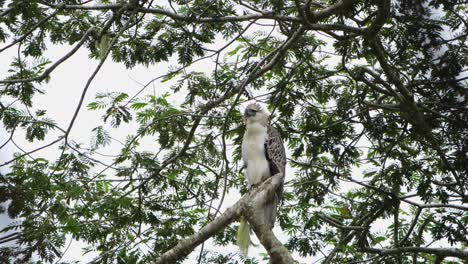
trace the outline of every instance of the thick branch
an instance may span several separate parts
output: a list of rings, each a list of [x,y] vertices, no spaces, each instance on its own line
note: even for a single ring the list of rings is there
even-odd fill
[[[279,21],[299,22],[303,22],[301,18],[292,16],[279,15],[269,11],[264,11],[259,14],[252,14],[232,16],[208,17],[198,17],[182,15],[171,11],[159,8],[147,8],[138,6],[134,6],[134,10],[140,13],[157,14],[166,16],[178,21],[200,23],[220,23],[239,22],[262,19],[271,19]],[[342,0],[332,5],[310,13],[314,21],[317,21],[341,13],[346,8],[358,1],[356,0]],[[66,10],[113,10],[118,9],[124,6],[124,4],[96,5],[89,6],[77,5],[67,5],[61,6],[47,3],[43,3],[53,8],[58,8],[60,7]],[[339,27],[336,29],[343,29],[348,27]]]
[[[147,8],[137,6],[134,10],[140,13],[144,13],[153,14],[163,15],[171,18],[175,20],[187,22],[206,23],[219,23],[238,22],[261,19],[273,19],[283,21],[300,21],[300,19],[296,17],[284,16],[280,15],[276,15],[270,12],[261,14],[251,14],[236,16],[212,17],[199,17],[187,16],[183,15],[167,10],[159,8]],[[124,7],[124,4],[111,4],[109,5],[94,5],[90,6],[76,5],[67,5],[63,6],[63,9],[68,10],[85,10],[89,11],[96,10],[100,10],[104,11],[109,10],[115,10]],[[47,4],[49,6],[53,8],[59,8],[59,5]]]
[[[282,174],[278,174],[268,179],[257,188],[246,194],[237,202],[232,206],[227,209],[224,213],[202,228],[195,234],[180,241],[175,247],[161,255],[154,263],[156,264],[169,263],[174,263],[178,260],[184,257],[194,250],[199,245],[237,219],[245,208],[253,201],[256,203],[265,203],[269,193],[272,193],[279,185],[283,176]],[[277,247],[269,247],[273,249]]]
[[[342,0],[332,5],[311,13],[311,14],[313,21],[321,20],[334,14],[342,13],[346,8],[350,7],[353,3],[358,2],[355,0]]]
[[[291,264],[296,263],[288,250],[276,237],[268,225],[262,225],[258,223],[256,217],[251,217],[253,218],[248,218],[250,224],[252,224],[252,227],[261,244],[262,244],[267,251],[270,257],[270,263],[287,264]]]
[[[376,34],[383,26],[389,18],[390,17],[391,1],[389,0],[384,0],[380,1],[374,1],[377,2],[377,7],[378,7],[376,19],[374,21],[369,27],[365,29],[366,34],[370,35],[371,36]]]
[[[289,264],[295,263],[295,262],[287,248],[276,238],[269,224],[264,224],[266,223],[265,219],[261,219],[254,213],[256,208],[263,205],[266,201],[271,199],[275,195],[275,191],[283,179],[281,174],[280,174],[273,177],[271,181],[263,184],[270,185],[265,187],[264,191],[253,197],[251,202],[247,204],[244,213],[258,238],[269,254],[271,261],[270,263]]]

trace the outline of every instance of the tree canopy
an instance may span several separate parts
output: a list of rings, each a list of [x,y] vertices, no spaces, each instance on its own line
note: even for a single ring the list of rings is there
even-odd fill
[[[467,1],[443,0],[296,0],[292,1],[264,0],[80,1],[0,0],[0,54],[15,49],[15,59],[1,62],[0,91],[0,120],[8,136],[0,146],[17,145],[18,151],[12,159],[0,161],[0,210],[15,221],[0,228],[0,262],[59,261],[66,249],[67,236],[85,242],[97,256],[95,261],[105,263],[165,263],[183,262],[191,252],[199,263],[263,263],[259,256],[243,259],[236,251],[216,250],[204,244],[207,239],[220,246],[235,244],[236,221],[241,214],[249,218],[249,203],[275,187],[275,179],[250,192],[246,188],[240,156],[240,145],[243,129],[239,106],[248,99],[263,102],[272,114],[272,123],[281,133],[289,154],[284,200],[279,211],[278,224],[287,238],[282,244],[271,231],[254,229],[274,262],[289,263],[297,256],[324,263],[446,263],[467,260],[468,113],[467,104]],[[48,84],[62,65],[79,50],[86,50],[90,59],[99,62],[83,88],[70,120],[63,125],[45,110],[34,106],[38,94],[48,95]],[[106,60],[125,65],[129,69],[138,65],[152,67],[167,62],[173,65],[136,93],[114,90],[91,95],[87,92]],[[93,111],[103,123],[88,132],[93,138],[92,143],[75,141],[70,135],[80,125],[75,122],[83,111]],[[238,192],[245,195],[239,202],[225,211],[226,196]],[[44,55],[54,45],[66,47],[60,58],[52,60]],[[158,96],[145,92],[155,82],[168,93]],[[35,143],[35,149],[23,149],[15,142],[21,139]],[[111,145],[120,147],[118,153],[101,154]],[[112,136],[123,132],[127,137],[121,143]],[[58,157],[44,155],[43,149],[53,150]],[[200,69],[198,65],[206,60],[210,69]],[[143,142],[155,142],[150,148]]]

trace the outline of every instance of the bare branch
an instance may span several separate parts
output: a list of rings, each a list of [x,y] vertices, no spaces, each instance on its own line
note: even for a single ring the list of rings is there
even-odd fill
[[[422,208],[419,207],[417,210],[412,222],[405,236],[400,241],[398,244],[399,245],[403,245],[410,236],[414,229],[416,225],[420,215],[422,211]]]
[[[55,140],[47,144],[30,151],[27,152],[17,156],[14,158],[8,161],[1,164],[0,163],[0,167],[2,167],[11,163],[19,159],[24,157],[41,150],[49,147],[61,141],[64,137],[62,135]]]
[[[453,257],[466,260],[468,257],[468,251],[460,249],[454,248],[437,248],[415,247],[402,247],[398,248],[385,249],[369,248],[364,248],[363,251],[382,255],[390,255],[404,253],[426,253],[444,257]]]
[[[35,77],[24,79],[16,79],[4,80],[0,81],[0,84],[9,84],[23,82],[41,81],[49,76],[55,69],[56,68],[62,63],[68,59],[73,55],[75,54],[77,50],[81,47],[88,38],[94,31],[96,27],[92,27],[88,29],[80,40],[71,51],[70,51],[64,56],[57,61],[48,68],[40,75]]]
[[[466,211],[468,211],[468,206],[459,205],[451,204],[420,204],[404,199],[400,199],[403,201],[407,203],[411,204],[420,208],[449,208],[461,210]]]

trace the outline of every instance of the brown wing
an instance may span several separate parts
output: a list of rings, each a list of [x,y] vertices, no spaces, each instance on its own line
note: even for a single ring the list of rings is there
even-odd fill
[[[272,176],[282,171],[283,175],[283,180],[285,176],[286,156],[285,149],[282,140],[278,131],[269,124],[267,128],[268,136],[267,142],[265,142],[265,148],[267,160],[269,161],[270,173]],[[280,201],[282,199],[283,189],[283,185],[281,184],[278,188],[277,192],[277,196]]]

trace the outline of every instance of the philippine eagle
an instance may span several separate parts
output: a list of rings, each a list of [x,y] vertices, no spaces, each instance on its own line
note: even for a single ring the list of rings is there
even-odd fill
[[[270,125],[269,120],[269,114],[258,105],[254,103],[247,106],[243,118],[246,128],[242,143],[242,157],[245,169],[245,177],[247,181],[249,189],[259,185],[268,178],[282,171],[284,177],[286,162],[286,156],[284,146],[281,138],[277,130]],[[261,208],[255,214],[263,214],[267,225],[272,229],[276,219],[277,206],[282,197],[283,191],[283,182],[276,191],[276,195]],[[242,217],[238,233],[237,242],[241,252],[245,256],[248,252],[248,248],[251,243],[250,238],[250,228],[246,220]]]

